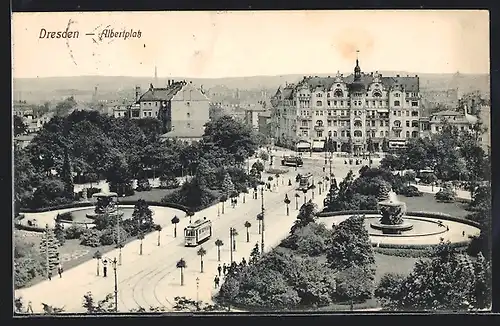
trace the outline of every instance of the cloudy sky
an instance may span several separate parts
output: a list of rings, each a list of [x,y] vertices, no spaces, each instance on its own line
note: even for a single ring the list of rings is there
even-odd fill
[[[487,11],[296,11],[248,12],[197,12],[59,13],[14,13],[12,20],[13,74],[14,78],[92,75],[117,76],[153,76],[156,65],[159,77],[175,76],[209,78],[243,76],[348,72],[352,70],[358,49],[362,71],[389,70],[422,73],[489,73],[489,15]],[[102,31],[108,25],[116,31],[141,31],[141,38],[94,41],[86,33]],[[79,31],[78,39],[40,39],[40,31],[63,31]]]

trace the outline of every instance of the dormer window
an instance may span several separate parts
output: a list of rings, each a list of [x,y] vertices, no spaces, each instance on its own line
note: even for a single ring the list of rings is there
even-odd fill
[[[343,97],[343,93],[342,90],[338,89],[336,91],[335,89],[334,96],[337,97]]]

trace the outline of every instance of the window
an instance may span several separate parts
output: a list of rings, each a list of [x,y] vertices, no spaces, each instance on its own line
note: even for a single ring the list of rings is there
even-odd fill
[[[185,105],[190,106],[190,102],[189,101],[185,103],[187,104]]]
[[[323,126],[323,121],[321,120],[317,120],[316,122],[316,126],[321,126],[319,127]]]
[[[371,126],[374,127],[376,126],[376,124],[374,120],[371,121]]]
[[[354,137],[362,137],[362,132],[359,130],[355,130],[354,133]]]
[[[380,97],[383,95],[378,91],[374,91],[373,93],[373,97]]]
[[[328,107],[329,106],[331,106],[331,102],[329,99],[327,102]]]
[[[334,102],[334,106],[337,106],[337,101],[335,100]]]
[[[380,131],[380,137],[383,137],[384,136],[384,132],[382,131]]]
[[[418,107],[418,102],[416,101],[412,101],[412,107]]]
[[[327,94],[328,99],[329,98],[330,98],[331,95],[329,91]]]
[[[376,101],[372,101],[373,106],[377,105],[376,104]]]
[[[412,131],[411,136],[412,134],[412,138],[417,138],[418,136],[418,132],[416,131]]]
[[[397,111],[399,117],[400,115],[401,117],[402,113],[401,111]]]
[[[340,105],[343,106],[344,105],[344,101],[340,101]]]
[[[337,120],[334,120],[333,122],[333,126],[337,126]]]
[[[362,127],[362,122],[358,120],[354,122],[354,126],[357,127]]]
[[[322,106],[322,101],[317,101],[316,104],[316,106]]]
[[[406,127],[410,127],[410,121],[406,121]]]
[[[406,116],[409,116],[409,111],[406,111]]]
[[[338,89],[336,91],[335,89],[334,96],[337,97],[343,97],[343,93],[342,90]]]
[[[397,114],[397,112],[395,111],[393,111],[393,115],[396,116]]]
[[[408,131],[406,131],[406,138],[409,138],[410,136],[410,132]]]
[[[302,132],[302,136],[308,136],[308,131],[307,130],[303,130]]]
[[[400,101],[399,100],[395,100],[394,102],[394,106],[400,106]]]
[[[380,127],[383,127],[384,125],[384,121],[380,121]]]
[[[331,110],[328,110],[328,116],[331,116],[332,114]]]
[[[396,97],[400,97],[400,94],[399,93],[395,93],[394,96]]]
[[[344,130],[342,130],[341,133],[341,137],[345,137],[345,133],[346,134]]]
[[[337,131],[333,131],[333,137],[337,137]]]
[[[418,127],[419,125],[418,121],[416,120],[412,120],[411,125],[413,127]]]
[[[147,112],[144,112],[143,115],[145,118],[147,116]]]
[[[306,121],[302,121],[302,125],[303,127],[307,127],[308,126],[308,122]]]
[[[316,135],[318,138],[322,138],[323,136],[323,131],[318,131],[317,130]]]
[[[365,101],[366,106],[370,105],[369,104],[369,102],[367,101]]]
[[[190,128],[191,126],[191,124],[189,123],[187,123],[187,127]]]
[[[190,113],[188,112],[187,114],[187,118],[190,118]]]
[[[327,122],[327,126],[330,127],[331,127],[332,122],[330,121],[332,120],[328,120]]]
[[[394,121],[394,126],[397,127],[401,127],[401,121],[397,120]]]
[[[419,114],[418,111],[412,111],[411,116],[414,117],[418,117]]]

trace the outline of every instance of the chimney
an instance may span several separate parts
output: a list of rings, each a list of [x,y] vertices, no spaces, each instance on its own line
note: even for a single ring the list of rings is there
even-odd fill
[[[153,88],[153,84],[150,84],[150,85],[149,89],[152,90],[153,90],[154,86]]]
[[[398,74],[395,76],[399,78],[401,76]]]
[[[167,86],[170,86],[171,85],[171,81],[169,78],[167,81]]]
[[[137,102],[139,99],[141,94],[141,90],[140,86],[137,85],[135,88],[135,101]]]

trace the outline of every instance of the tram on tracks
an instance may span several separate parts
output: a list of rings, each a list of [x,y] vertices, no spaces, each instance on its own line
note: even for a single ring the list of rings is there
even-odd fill
[[[212,221],[205,218],[202,220],[196,220],[193,224],[189,225],[184,229],[185,245],[187,247],[194,247],[198,245],[203,242],[207,241],[212,235]]]
[[[308,174],[302,175],[300,177],[299,184],[299,188],[302,189],[308,189],[312,186],[313,182],[313,175],[310,173],[306,173]]]

